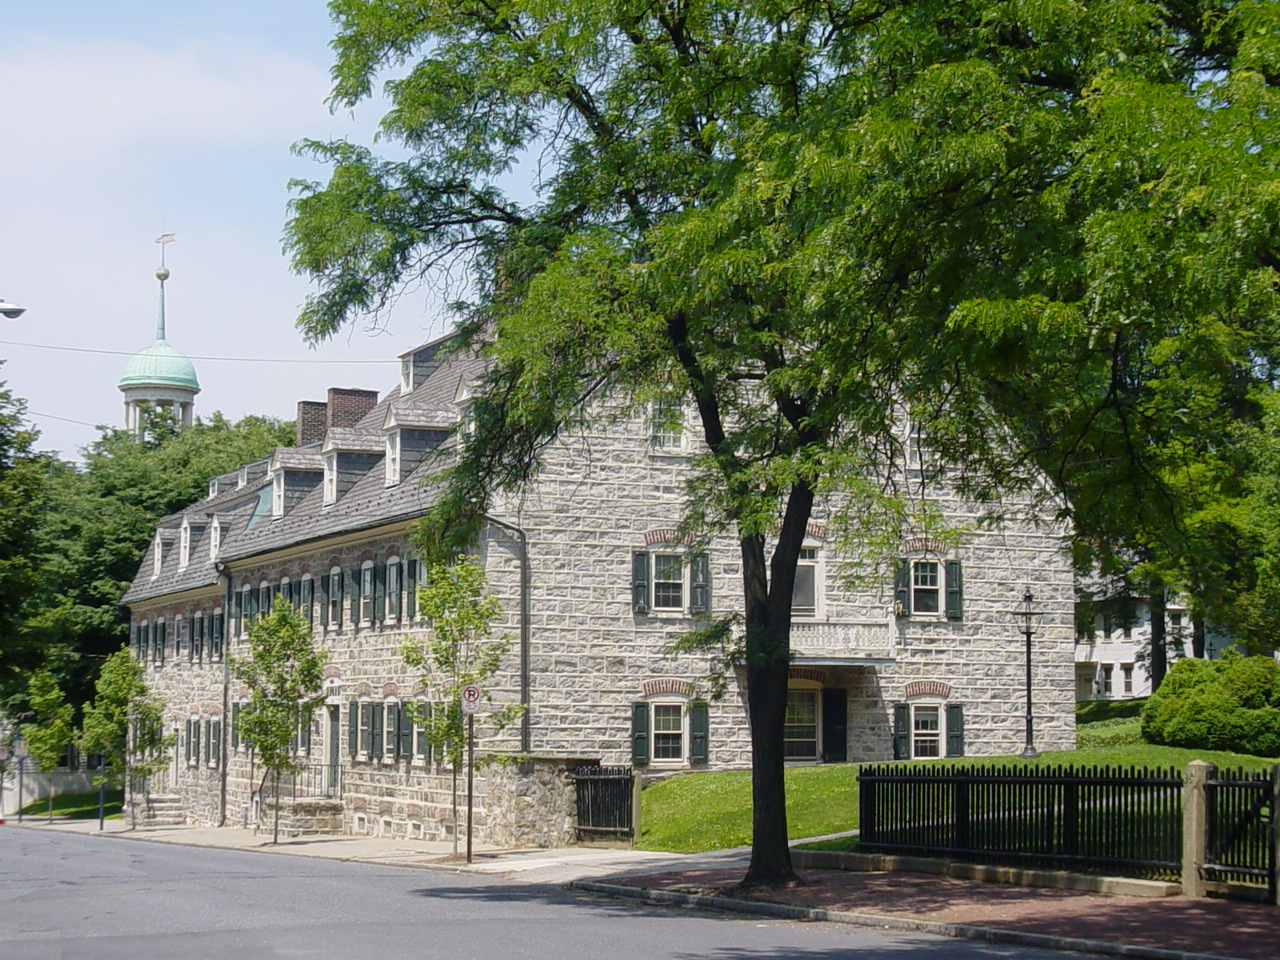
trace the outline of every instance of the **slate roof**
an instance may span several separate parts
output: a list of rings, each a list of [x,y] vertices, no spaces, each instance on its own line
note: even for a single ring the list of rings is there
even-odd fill
[[[335,504],[325,505],[323,484],[318,485],[278,520],[271,515],[271,480],[262,474],[272,462],[277,468],[312,469],[317,460],[324,463],[315,445],[304,448],[278,448],[270,459],[255,461],[249,474],[263,478],[197,502],[160,522],[159,530],[174,530],[174,546],[167,548],[159,576],[152,578],[154,539],[122,603],[129,604],[217,583],[219,564],[240,561],[289,546],[417,518],[428,508],[439,494],[441,481],[432,479],[442,467],[438,458],[428,458],[400,483],[389,487],[380,460],[367,470]],[[383,453],[384,425],[391,405],[396,404],[397,420],[403,426],[417,425],[398,420],[401,408],[411,417],[432,415],[429,426],[457,423],[460,413],[454,399],[461,385],[473,382],[483,374],[487,362],[471,356],[455,356],[436,369],[410,394],[402,397],[398,388],[391,390],[355,427],[329,429],[323,448]],[[190,544],[190,563],[179,571],[176,535],[186,517],[192,523],[198,518],[206,527]],[[221,526],[221,542],[216,561],[210,557],[209,542],[215,513]],[[237,471],[217,479],[235,480]]]

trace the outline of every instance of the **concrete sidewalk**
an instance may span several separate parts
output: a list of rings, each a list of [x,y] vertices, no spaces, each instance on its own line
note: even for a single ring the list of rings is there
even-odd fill
[[[1226,958],[1233,960],[1274,960],[1280,956],[1280,907],[1234,901],[1114,896],[1060,889],[1031,888],[914,873],[866,873],[819,869],[801,869],[802,886],[749,895],[735,889],[749,861],[747,847],[690,855],[635,850],[627,847],[585,846],[555,849],[499,849],[478,845],[471,865],[453,858],[452,843],[360,837],[318,837],[285,839],[273,846],[269,831],[187,826],[143,827],[133,831],[122,821],[107,821],[105,834],[114,838],[315,857],[401,867],[442,869],[534,884],[568,885],[592,894],[796,919],[829,921],[1095,954],[1163,960]],[[97,834],[97,821],[45,820],[27,817],[21,828]]]

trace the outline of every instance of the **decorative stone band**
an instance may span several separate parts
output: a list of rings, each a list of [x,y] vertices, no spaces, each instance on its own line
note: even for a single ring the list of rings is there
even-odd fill
[[[324,668],[323,676],[325,679],[334,678],[342,678],[343,674],[341,669],[338,667],[333,665],[329,665]]]
[[[642,684],[642,694],[645,698],[661,695],[677,695],[692,698],[695,694],[694,684],[688,681],[671,678],[660,678],[647,681]]]
[[[371,696],[373,691],[372,685],[365,681],[361,681],[356,686],[356,696]]]
[[[913,681],[906,684],[904,691],[904,698],[925,696],[936,697],[940,699],[948,699],[952,692],[949,684],[939,681]]]
[[[427,691],[427,686],[420,681],[415,681],[412,687],[412,694],[414,697],[425,694]]]
[[[919,537],[904,540],[901,549],[902,554],[925,553],[946,554],[951,546],[945,541],[937,538],[925,537]]]
[[[819,669],[808,667],[793,667],[789,668],[789,679],[814,682],[820,684],[824,684],[826,679],[825,671]]]
[[[644,534],[644,540],[646,547],[661,544],[681,544],[692,546],[696,543],[690,535],[681,535],[674,529],[659,529],[648,531]]]
[[[398,697],[399,693],[398,683],[393,682],[388,682],[383,685],[382,694],[385,697]]]

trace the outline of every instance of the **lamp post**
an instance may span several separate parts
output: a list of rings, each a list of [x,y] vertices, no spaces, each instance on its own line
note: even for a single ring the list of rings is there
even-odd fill
[[[1034,614],[1032,607],[1034,598],[1029,586],[1023,595],[1023,608],[1020,614],[1024,621],[1025,653],[1025,678],[1026,700],[1025,725],[1025,746],[1020,756],[1025,759],[1036,759],[1039,755],[1034,745],[1032,702],[1032,618]]]

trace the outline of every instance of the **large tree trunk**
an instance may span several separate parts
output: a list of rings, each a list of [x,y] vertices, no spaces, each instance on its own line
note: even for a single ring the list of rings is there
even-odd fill
[[[1157,577],[1152,577],[1149,582],[1150,640],[1150,669],[1152,693],[1158,689],[1167,671],[1166,597],[1164,583]]]
[[[741,540],[745,607],[747,693],[753,757],[752,795],[753,801],[753,829],[751,861],[743,884],[777,886],[797,881],[790,858],[785,799],[784,727],[789,674],[791,607],[796,567],[813,503],[813,492],[803,481],[793,485],[773,556],[766,572],[763,537],[745,537]]]

